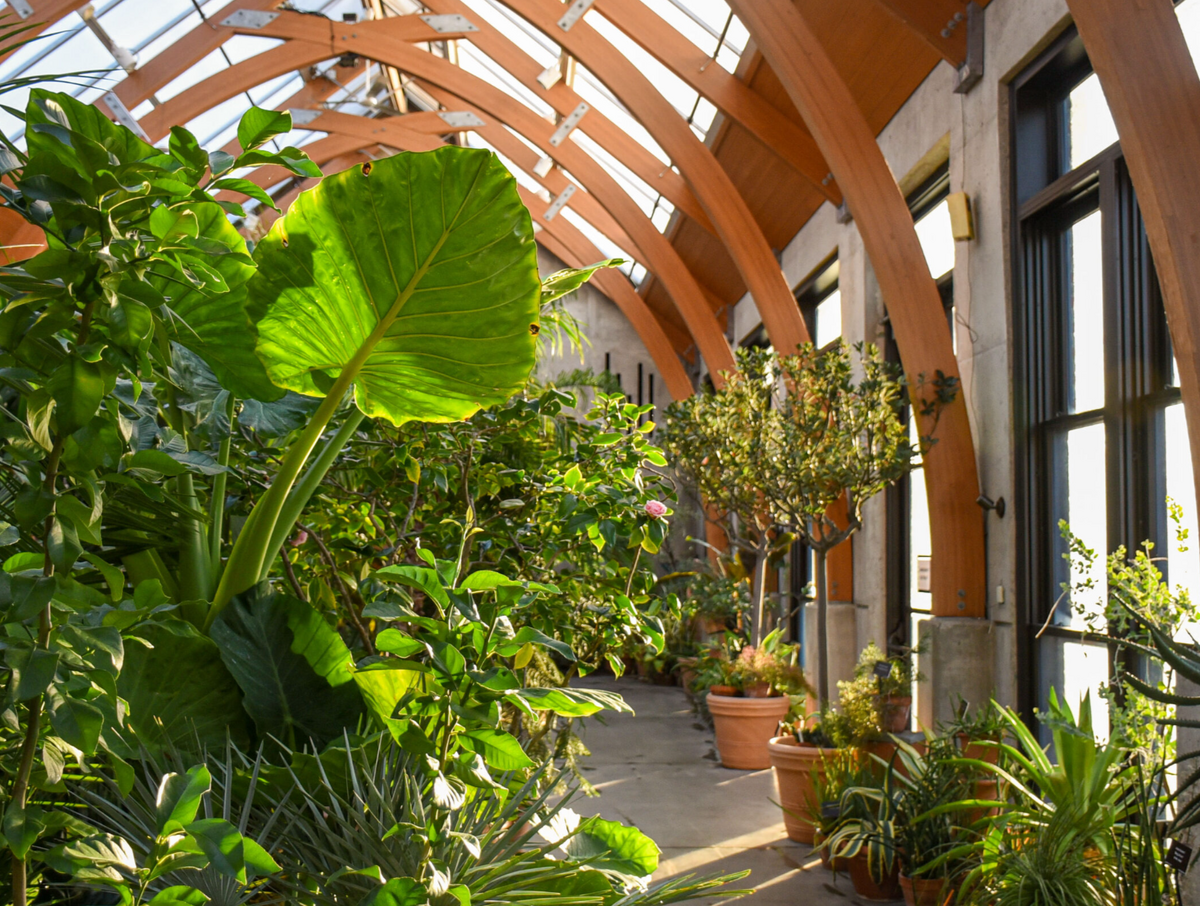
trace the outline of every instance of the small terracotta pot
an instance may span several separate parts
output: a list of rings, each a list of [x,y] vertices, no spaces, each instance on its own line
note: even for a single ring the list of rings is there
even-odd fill
[[[788,837],[797,842],[812,844],[815,840],[816,828],[809,816],[813,796],[813,772],[824,778],[824,758],[832,757],[838,750],[834,748],[822,748],[800,744],[792,737],[780,736],[769,740],[768,750],[775,777],[779,800],[783,810],[783,817]]]
[[[771,688],[769,683],[758,683],[743,687],[743,696],[753,698],[763,698],[771,696]]]
[[[995,801],[999,796],[999,782],[994,779],[975,780],[973,794],[974,798]],[[970,826],[986,817],[996,817],[1000,812],[1000,808],[974,808],[966,810],[962,813],[962,820],[965,825]]]
[[[946,883],[946,878],[911,878],[901,874],[899,881],[907,906],[943,906]]]
[[[738,691],[734,686],[720,685],[714,685],[710,687],[710,694],[717,695],[723,697],[737,697]]]
[[[824,840],[823,834],[817,829],[814,835],[814,847],[818,847],[822,865],[824,869],[844,874],[849,872],[850,860],[844,857],[833,858],[828,847],[821,847]]]
[[[912,695],[906,696],[890,695],[884,700],[882,708],[882,731],[889,733],[902,733],[909,730],[912,699]]]
[[[697,676],[695,669],[690,667],[680,667],[679,674],[680,684],[686,689],[690,690]]]
[[[762,698],[739,698],[710,693],[706,699],[709,711],[713,718],[717,746],[723,766],[731,769],[764,770],[771,766],[768,743],[775,736],[779,722],[785,718],[790,706],[790,699],[785,696]]]
[[[879,884],[871,875],[866,854],[862,852],[850,860],[849,872],[855,891],[860,897],[870,900],[899,900],[902,894],[899,878],[899,864],[894,864],[892,873]]]
[[[993,745],[981,745],[979,740],[974,740],[966,734],[960,732],[957,736],[962,757],[986,762],[990,764],[997,764],[1000,750]]]

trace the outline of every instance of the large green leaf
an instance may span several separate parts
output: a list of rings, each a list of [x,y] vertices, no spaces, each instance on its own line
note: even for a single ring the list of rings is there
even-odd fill
[[[461,419],[511,396],[525,382],[533,364],[541,292],[532,225],[513,178],[492,153],[483,150],[446,147],[428,152],[402,154],[326,177],[317,187],[301,195],[255,250],[259,269],[247,287],[253,304],[265,306],[267,315],[259,322],[258,354],[276,385],[310,396],[325,396],[340,378],[343,387],[352,377],[360,410],[399,424],[412,419],[441,422]]]
[[[239,746],[250,746],[251,728],[241,703],[241,693],[225,665],[215,644],[198,633],[190,624],[179,620],[158,624],[148,624],[136,629],[136,637],[154,646],[150,649],[134,640],[126,644],[124,666],[118,681],[118,693],[129,705],[129,722],[141,743],[154,750],[176,745],[190,749],[196,741],[202,746],[219,747],[224,746],[227,735]]]
[[[228,293],[217,293],[185,283],[174,270],[163,264],[156,268],[158,276],[151,281],[168,300],[164,319],[171,339],[189,349],[205,361],[226,388],[236,397],[270,401],[280,399],[285,393],[270,381],[255,351],[257,336],[255,322],[263,314],[261,305],[256,308],[249,301],[244,288],[256,269],[241,256],[247,254],[245,242],[217,204],[201,203],[190,208],[196,217],[200,237],[213,241],[231,253],[211,256],[207,261],[221,276],[230,289]]]
[[[349,682],[351,655],[338,635],[308,603],[280,594],[258,596],[252,591],[233,600],[211,627],[211,633],[227,666],[242,689],[244,707],[254,721],[261,737],[274,737],[293,749],[302,748],[312,740],[320,747],[349,729],[353,732],[364,707],[356,685]]]
[[[636,877],[650,876],[658,867],[660,851],[654,841],[637,828],[593,816],[582,822],[578,833],[568,839],[562,849],[573,858],[588,861],[590,867],[609,870]]]

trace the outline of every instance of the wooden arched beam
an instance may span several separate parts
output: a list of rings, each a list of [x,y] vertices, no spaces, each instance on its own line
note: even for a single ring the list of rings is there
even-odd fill
[[[967,0],[875,0],[884,8],[929,45],[947,62],[957,68],[966,62],[968,45]],[[988,0],[982,0],[979,5],[984,6]]]
[[[694,191],[681,176],[598,110],[593,108],[584,117],[579,128],[636,175],[654,191],[659,192],[678,209],[692,218],[705,230],[717,235],[704,207],[695,196]],[[486,20],[459,0],[431,0],[423,5],[435,13],[464,15],[478,30],[465,35],[466,39],[563,116],[569,115],[585,99],[563,80],[547,91],[536,81],[543,68]]]
[[[804,128],[775,107],[736,76],[725,69],[640,0],[605,0],[597,11],[627,36],[730,118],[742,126],[810,182],[835,205],[841,204],[842,196],[814,139]],[[461,0],[434,0],[434,2],[461,4]],[[549,33],[557,41],[561,30],[556,28]]]
[[[566,32],[556,26],[564,11],[559,0],[501,0],[502,3],[556,40],[608,86],[666,152],[686,179],[705,209],[739,271],[757,307],[774,347],[784,352],[792,352],[809,339],[807,328],[780,266],[757,221],[724,168],[675,109],[639,69],[582,19]],[[524,81],[536,62],[522,54],[526,62],[517,70],[515,61],[502,63],[513,75]],[[557,94],[561,83],[546,92],[547,99]]]
[[[592,281],[622,312],[638,334],[667,385],[673,399],[682,399],[694,392],[690,380],[662,326],[625,276],[618,271],[605,269],[593,275]],[[580,232],[564,218],[540,223],[539,241],[551,236],[556,242],[555,254],[570,266],[584,267],[603,259],[603,254]],[[383,141],[368,128],[364,134],[332,135],[305,146],[305,150],[313,160],[334,170],[346,168],[354,162],[353,155],[362,147]],[[443,142],[435,137],[393,128],[383,142],[401,151],[423,151],[442,146]],[[342,114],[322,114],[325,128],[337,122],[357,132],[361,128],[347,121],[358,120],[367,125],[378,121]],[[544,209],[546,203],[530,190],[519,186],[519,191],[535,222],[540,222],[536,212]],[[263,168],[251,174],[251,180],[264,188],[277,181],[272,171],[287,175],[279,168]],[[304,187],[302,182],[276,203],[283,210]],[[243,197],[233,193],[221,193],[218,197]],[[267,217],[268,225],[274,217]]]
[[[1068,5],[1105,94],[1119,137],[1146,229],[1163,298],[1177,366],[1187,424],[1198,511],[1200,507],[1200,184],[1196,177],[1196,161],[1200,153],[1200,80],[1171,0],[1068,0]]]
[[[843,79],[791,0],[729,0],[785,88],[821,148],[846,197],[878,280],[914,399],[932,399],[935,389],[929,383],[940,373],[956,379],[959,372],[939,293],[926,264],[909,209],[871,130]],[[978,474],[966,402],[961,388],[952,403],[942,408],[936,426],[932,418],[920,415],[922,434],[935,433],[936,441],[924,457],[932,541],[932,604],[937,616],[984,617],[986,613],[986,564],[983,512],[975,502],[979,494]]]

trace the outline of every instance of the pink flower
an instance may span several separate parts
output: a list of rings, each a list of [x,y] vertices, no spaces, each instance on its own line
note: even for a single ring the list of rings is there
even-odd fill
[[[294,547],[298,547],[307,541],[308,537],[308,533],[302,530],[293,537],[292,544]]]
[[[660,501],[656,500],[652,500],[646,503],[645,508],[646,513],[653,518],[659,518],[665,515],[668,509],[666,505]]]

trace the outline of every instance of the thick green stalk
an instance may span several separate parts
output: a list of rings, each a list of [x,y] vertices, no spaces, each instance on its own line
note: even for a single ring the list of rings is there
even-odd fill
[[[349,415],[337,433],[327,441],[322,449],[289,495],[280,513],[270,540],[259,577],[259,581],[265,580],[276,557],[302,514],[304,509],[336,459],[366,416],[356,407]]]
[[[221,552],[227,479],[227,472],[222,472],[214,477],[210,502],[211,520],[209,539],[210,550],[209,555],[211,574],[214,578],[219,576],[221,571]],[[230,457],[235,399],[231,394],[226,403],[226,417],[229,424],[229,432],[221,442],[218,454],[218,461],[221,466],[228,467]]]
[[[204,535],[204,527],[200,519],[185,515],[181,529],[179,556],[179,590],[180,600],[189,601],[193,600],[208,601],[212,593],[213,578]],[[183,473],[176,478],[176,486],[181,502],[192,511],[199,507],[192,473]]]

